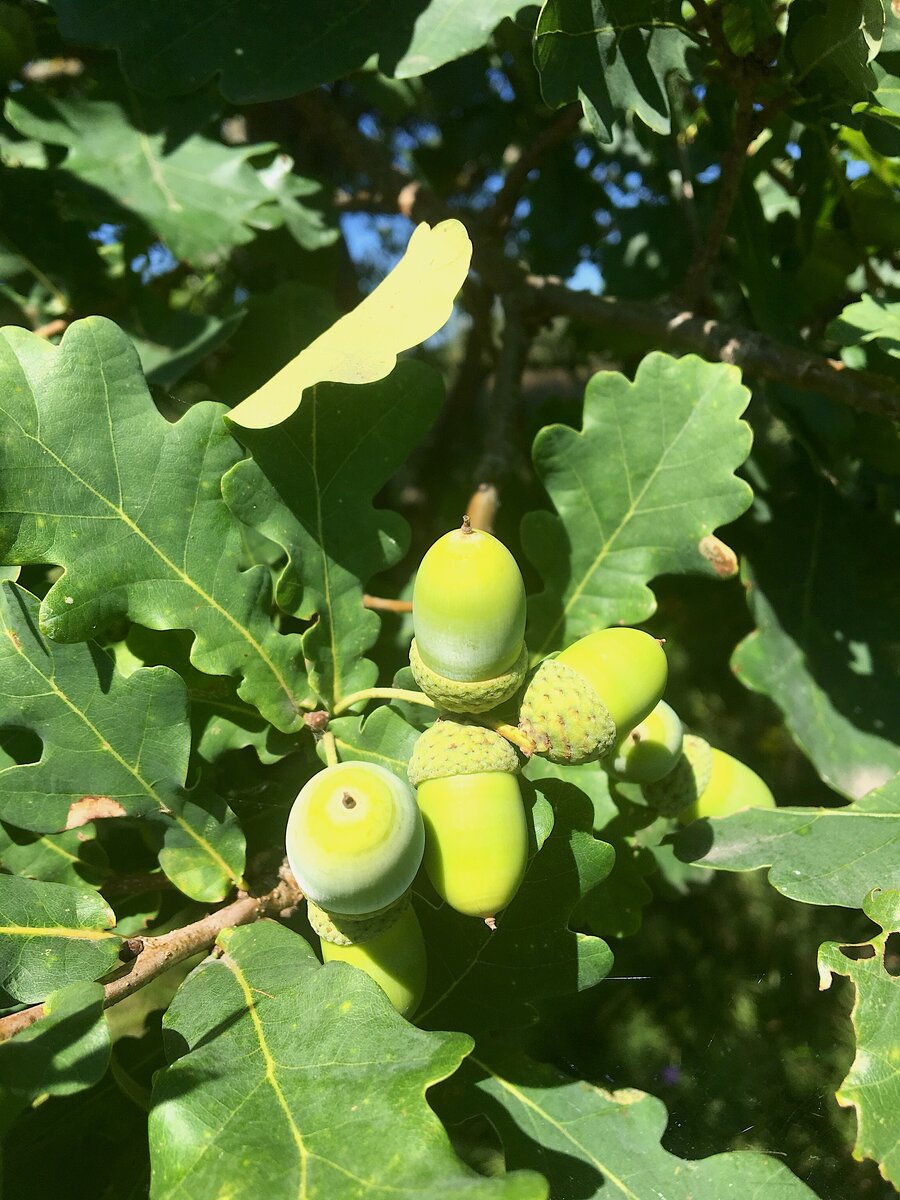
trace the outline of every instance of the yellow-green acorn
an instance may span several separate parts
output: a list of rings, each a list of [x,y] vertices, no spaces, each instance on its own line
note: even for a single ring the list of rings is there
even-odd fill
[[[327,767],[307,782],[295,801],[288,820],[286,843],[289,865],[308,902],[308,919],[320,937],[325,961],[339,957],[360,967],[382,986],[396,1009],[410,1016],[422,993],[426,965],[423,939],[409,901],[409,890],[424,853],[424,824],[411,787],[385,769],[372,763],[346,762]]]
[[[400,1015],[410,1020],[421,1002],[426,982],[426,949],[421,929],[412,904],[407,902],[396,917],[377,933],[357,943],[337,942],[322,939],[323,961],[343,961],[361,969],[378,983]]]
[[[507,548],[488,532],[472,529],[466,517],[461,528],[439,538],[425,555],[417,573],[413,595],[414,638],[410,652],[410,664],[419,687],[444,708],[456,712],[483,712],[500,704],[519,688],[528,665],[524,641],[526,606],[524,584],[518,566]]]
[[[458,912],[490,920],[511,902],[521,882],[527,864],[528,838],[524,807],[516,775],[519,760],[507,741],[492,730],[442,719],[419,737],[408,765],[409,780],[417,787],[417,798],[426,826],[425,869],[437,892]]]
[[[625,627],[610,627],[583,637],[558,655],[556,661],[577,671],[592,687],[602,701],[614,723],[620,737],[638,725],[653,709],[662,697],[667,680],[668,670],[666,656],[659,642],[641,630]]]
[[[711,751],[712,763],[709,780],[698,799],[680,813],[678,819],[685,823],[704,817],[726,816],[749,807],[771,809],[776,807],[774,796],[763,780],[750,768],[734,757],[713,747]]]
[[[672,770],[663,779],[642,786],[642,792],[649,806],[662,816],[676,817],[699,799],[709,782],[712,770],[712,749],[705,740],[695,735],[688,734],[683,737],[682,752]]]
[[[536,744],[536,752],[557,762],[580,763],[601,757],[649,714],[662,697],[667,679],[667,661],[659,642],[640,630],[618,627],[605,629],[582,638],[553,659],[542,662],[525,691],[520,711],[520,727]]]
[[[327,911],[352,915],[375,913],[397,900],[409,888],[421,862],[424,848],[424,827],[411,789],[401,780],[383,767],[363,762],[344,762],[321,770],[306,783],[293,804],[287,826],[287,856],[292,871],[304,895]]]
[[[581,763],[593,760],[607,753],[616,741],[616,726],[593,687],[576,670],[553,659],[545,659],[537,668],[526,687],[519,710],[519,728],[533,743],[537,754],[559,763]]]
[[[681,755],[683,740],[683,725],[674,710],[664,701],[660,701],[649,715],[622,739],[604,764],[609,773],[616,779],[643,784],[650,784],[662,779],[674,769]]]

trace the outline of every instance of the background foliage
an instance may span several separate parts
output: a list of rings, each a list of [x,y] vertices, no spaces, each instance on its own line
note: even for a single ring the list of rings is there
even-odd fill
[[[887,1197],[900,1182],[896,1155],[900,845],[898,498],[900,387],[900,15],[884,0],[548,0],[542,7],[513,3],[242,0],[214,10],[183,0],[5,0],[0,5],[0,311],[0,562],[0,1131],[9,1132],[1,1174],[8,1197],[358,1196],[397,1186],[416,1196],[709,1198],[753,1188],[773,1199]],[[781,807],[674,830],[597,769],[529,764],[523,784],[535,851],[523,888],[494,933],[439,906],[423,883],[416,901],[430,949],[429,990],[414,1028],[399,1019],[373,984],[345,965],[320,966],[290,883],[276,878],[288,805],[319,762],[305,714],[329,710],[339,753],[403,770],[425,713],[411,704],[343,704],[353,691],[404,676],[410,625],[402,602],[423,549],[457,521],[471,499],[522,563],[529,588],[529,646],[543,654],[602,624],[638,621],[667,642],[670,700],[692,728],[760,771]],[[463,220],[474,243],[473,266],[448,325],[377,384],[320,384],[282,427],[249,432],[222,418],[385,276],[419,221]]]

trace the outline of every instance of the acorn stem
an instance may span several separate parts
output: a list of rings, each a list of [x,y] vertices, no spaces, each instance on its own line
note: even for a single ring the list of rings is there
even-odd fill
[[[530,757],[534,754],[536,746],[534,740],[522,731],[519,727],[492,717],[488,714],[482,715],[471,715],[470,719],[476,723],[492,729],[518,748],[526,757]]]
[[[431,708],[437,708],[436,704],[423,692],[386,687],[375,687],[364,689],[346,696],[334,705],[331,715],[336,717],[347,711],[355,704],[363,700],[376,699],[388,699],[401,700],[425,706]]]
[[[339,764],[339,759],[337,749],[335,735],[331,732],[327,730],[321,734],[321,742],[324,750],[327,766],[331,767]]]

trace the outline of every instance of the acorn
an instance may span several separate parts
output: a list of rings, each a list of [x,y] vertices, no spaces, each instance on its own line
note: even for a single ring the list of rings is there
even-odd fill
[[[711,771],[707,785],[701,792],[699,798],[679,813],[678,818],[683,824],[700,818],[727,816],[746,808],[775,809],[777,805],[771,790],[756,772],[734,757],[716,748],[711,748]]]
[[[418,570],[413,593],[414,638],[410,650],[410,666],[418,685],[429,697],[449,711],[478,713],[491,709],[510,697],[520,687],[527,669],[527,652],[524,642],[526,607],[524,583],[514,558],[500,541],[485,531],[473,529],[467,516],[461,527],[439,538],[426,553]]]
[[[705,740],[695,735],[688,734],[683,736],[682,751],[673,768],[666,776],[642,787],[642,792],[646,801],[660,816],[671,817],[679,816],[698,801],[710,782],[713,764],[713,750]]]
[[[643,784],[650,784],[662,779],[674,769],[681,755],[683,742],[683,726],[676,713],[666,702],[661,700],[649,715],[621,740],[603,765],[613,779]]]
[[[423,821],[410,786],[375,763],[345,762],[325,768],[308,781],[295,800],[288,819],[286,842],[289,865],[308,902],[308,918],[320,938],[324,961],[340,958],[361,968],[381,985],[396,1009],[404,1016],[411,1016],[424,990],[425,963],[424,944],[409,898],[410,887],[422,861],[425,835]]]
[[[773,795],[762,779],[748,767],[727,753],[709,746],[703,739],[693,735],[685,735],[683,752],[674,770],[666,777],[642,788],[645,799],[661,816],[677,817],[680,822],[687,823],[702,817],[725,816],[748,807],[776,808]]]
[[[528,836],[524,807],[517,777],[518,759],[511,745],[493,730],[441,719],[418,738],[408,765],[409,780],[417,789],[417,798],[426,827],[425,869],[436,891],[448,904],[462,914],[484,918],[492,926],[494,917],[511,902],[525,873],[528,855]]]
[[[587,635],[556,656],[541,663],[525,690],[520,710],[520,728],[535,744],[537,753],[561,763],[581,763],[600,758],[650,714],[662,696],[667,679],[667,663],[660,642],[638,629],[613,627]]]
[[[424,994],[426,979],[426,950],[423,935],[412,904],[409,900],[397,917],[376,935],[360,943],[347,943],[322,940],[323,961],[341,961],[360,968],[380,985],[399,1014],[411,1020]]]

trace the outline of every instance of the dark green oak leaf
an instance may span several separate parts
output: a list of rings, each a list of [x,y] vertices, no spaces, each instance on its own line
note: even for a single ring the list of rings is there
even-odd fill
[[[76,1093],[95,1084],[105,1073],[110,1054],[110,1036],[103,1013],[104,992],[101,984],[79,981],[51,993],[44,1001],[44,1017],[0,1045],[0,1133],[5,1132],[19,1112],[42,1095],[64,1096]]]
[[[786,42],[787,56],[794,70],[793,85],[810,96],[850,101],[865,100],[878,84],[869,64],[880,48],[885,26],[885,6],[882,0],[797,0],[790,6]]]
[[[534,39],[534,54],[545,101],[551,108],[580,99],[597,139],[608,144],[612,139],[612,127],[622,113],[633,112],[656,133],[670,133],[671,121],[668,82],[671,76],[690,79],[687,55],[697,38],[683,15],[680,0],[547,0],[541,11]]]
[[[878,1162],[883,1177],[900,1189],[900,1140],[897,1135],[900,1094],[898,1034],[900,1027],[900,975],[888,972],[886,960],[888,936],[900,932],[900,890],[880,890],[870,894],[862,904],[866,915],[882,928],[882,932],[869,942],[846,947],[834,942],[826,942],[820,947],[818,957],[820,986],[823,990],[830,987],[835,974],[846,976],[852,981],[855,991],[855,1001],[851,1015],[857,1046],[855,1059],[836,1094],[839,1104],[856,1109],[858,1127],[854,1155],[857,1159],[870,1158]]]
[[[748,809],[729,817],[695,822],[675,836],[675,848],[679,859],[714,869],[742,871],[769,867],[769,883],[785,896],[805,903],[861,908],[872,888],[900,888],[900,775],[853,803],[837,808],[782,808],[774,810]]]
[[[537,1001],[588,989],[607,976],[613,957],[605,941],[570,929],[568,920],[581,900],[610,873],[614,858],[612,847],[596,839],[591,831],[592,811],[587,797],[571,783],[545,778],[532,785],[521,781],[532,830],[532,854],[524,879],[513,901],[498,917],[493,931],[482,921],[455,912],[420,885],[417,909],[429,949],[428,988],[415,1020],[432,1028],[480,1029],[506,1027],[531,1020]]]
[[[222,343],[228,339],[240,323],[243,314],[239,311],[223,317],[213,313],[194,313],[182,310],[173,311],[150,294],[140,296],[141,303],[135,312],[134,326],[127,331],[140,357],[142,368],[148,382],[169,390],[195,365],[209,355]]]
[[[377,708],[366,717],[349,716],[333,719],[329,724],[330,731],[334,734],[339,755],[342,760],[356,760],[375,763],[384,767],[405,780],[407,763],[420,732],[390,707],[384,705]]]
[[[593,809],[593,831],[599,834],[619,813],[611,790],[609,776],[596,762],[573,765],[554,763],[538,755],[533,755],[523,767],[523,775],[535,783],[544,780],[560,780],[574,786],[590,799]]]
[[[747,586],[747,600],[757,628],[735,649],[731,667],[743,685],[769,696],[782,712],[787,729],[829,786],[850,798],[859,798],[900,771],[900,707],[896,702],[895,670],[900,644],[900,615],[896,589],[884,565],[900,557],[900,535],[895,524],[867,507],[858,507],[802,462],[792,463],[788,498],[763,495],[770,519],[744,528],[742,573]]]
[[[535,465],[559,515],[539,511],[526,514],[521,528],[525,550],[545,580],[545,590],[530,599],[528,647],[538,657],[597,629],[617,623],[635,624],[653,613],[657,604],[647,582],[664,573],[732,574],[734,558],[712,535],[716,528],[737,518],[751,503],[751,488],[733,473],[750,452],[750,427],[739,419],[750,397],[735,367],[709,364],[692,355],[679,359],[655,352],[643,358],[632,383],[619,373],[600,372],[590,380],[585,395],[582,431],[552,424],[539,431],[533,450]]]
[[[87,885],[99,888],[109,873],[109,863],[107,855],[95,838],[95,825],[91,823],[58,833],[42,835],[20,829],[12,825],[0,823],[0,869],[8,873],[44,881],[79,886]]]
[[[125,73],[139,88],[155,94],[176,94],[192,90],[217,75],[222,92],[232,101],[251,102],[292,96],[360,69],[373,54],[381,53],[380,70],[403,78],[425,73],[485,45],[497,23],[524,6],[521,0],[491,0],[469,5],[451,0],[395,0],[388,21],[378,0],[307,0],[299,6],[291,0],[268,0],[263,11],[256,0],[235,0],[215,12],[215,21],[201,8],[175,0],[159,0],[150,7],[137,0],[109,0],[100,11],[90,0],[53,0],[63,35],[76,41],[116,46]]]
[[[122,616],[157,629],[191,629],[195,635],[191,660],[206,673],[242,676],[239,694],[282,731],[298,730],[307,694],[299,636],[278,634],[270,618],[271,586],[267,569],[241,570],[241,531],[221,498],[221,477],[240,457],[239,448],[224,428],[221,406],[202,402],[172,425],[153,406],[132,344],[111,321],[94,316],[71,324],[58,347],[19,328],[8,327],[0,339],[3,429],[0,474],[0,558],[13,563],[53,563],[65,570],[41,603],[41,629],[54,640],[69,642],[95,637]]]
[[[114,933],[115,915],[103,899],[93,891],[0,874],[0,986],[17,1000],[28,1003],[41,1001],[53,991],[79,981],[91,981],[108,972],[117,961],[122,939]]]
[[[124,641],[111,646],[118,671],[128,676],[142,665],[150,666],[163,665],[177,672],[185,683],[190,704],[190,720],[194,753],[210,764],[227,752],[253,746],[262,762],[267,764],[277,761],[296,747],[297,738],[309,737],[303,729],[297,735],[283,734],[269,725],[256,709],[243,702],[238,694],[236,680],[227,676],[207,674],[198,670],[190,660],[192,637],[184,631],[159,631],[132,624]]]
[[[421,76],[485,45],[496,27],[505,18],[513,18],[520,9],[526,7],[526,0],[481,0],[476,4],[462,4],[457,0],[430,0],[416,16],[411,36],[402,38],[404,45],[382,52],[379,65],[382,71],[400,79]]]
[[[235,434],[250,447],[254,459],[241,462],[223,479],[223,494],[234,515],[286,549],[289,558],[275,589],[279,607],[299,618],[316,621],[303,636],[303,647],[315,693],[329,709],[340,699],[375,683],[377,668],[364,656],[376,641],[381,624],[377,614],[362,607],[365,581],[398,561],[408,547],[409,529],[398,513],[374,508],[373,499],[437,417],[442,399],[441,379],[431,368],[416,362],[403,362],[384,380],[365,385],[320,384],[308,390],[294,415],[275,428],[256,430],[235,427]]]
[[[456,1160],[443,1129],[425,1101],[426,1088],[455,1071],[472,1044],[462,1033],[424,1033],[398,1017],[377,985],[356,969],[336,963],[321,967],[308,944],[296,934],[270,921],[226,931],[217,939],[221,957],[206,960],[183,983],[164,1019],[168,1055],[178,1060],[155,1076],[149,1128],[155,1200],[189,1192],[197,1200],[218,1200],[226,1190],[232,1200],[257,1200],[261,1195],[321,1196],[336,1200],[392,1191],[423,1200],[446,1196],[541,1200],[547,1195],[543,1180],[528,1171],[488,1181]]]
[[[164,112],[155,117],[128,111],[116,102],[78,97],[64,98],[24,92],[8,100],[5,116],[22,135],[69,148],[59,169],[113,198],[117,206],[138,217],[157,233],[176,257],[200,266],[212,264],[254,238],[257,227],[270,228],[303,211],[296,196],[274,193],[247,159],[272,148],[264,146],[227,146],[192,130],[184,137],[173,136]],[[197,119],[201,129],[210,116],[204,105],[197,105]]]
[[[220,900],[242,875],[246,843],[233,815],[221,799],[201,785],[190,791],[185,788],[191,738],[185,684],[175,672],[163,667],[139,669],[127,679],[118,675],[108,654],[92,644],[53,644],[38,629],[38,601],[16,583],[0,583],[0,725],[32,730],[44,743],[40,761],[0,768],[0,818],[22,829],[51,834],[96,818],[135,817],[152,822],[161,832],[160,864],[175,884],[194,899]]]
[[[546,1064],[535,1062],[519,1049],[484,1042],[479,1044],[460,1072],[438,1090],[437,1104],[443,1118],[457,1121],[479,1114],[487,1118],[500,1135],[509,1168],[537,1168],[549,1178],[552,1196],[576,1196],[582,1200],[716,1200],[739,1195],[764,1197],[768,1200],[815,1200],[814,1193],[777,1159],[760,1152],[745,1151],[718,1154],[698,1161],[679,1159],[660,1145],[668,1119],[664,1104],[653,1096],[630,1088],[611,1092],[580,1079],[575,1079]]]

